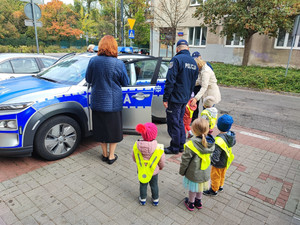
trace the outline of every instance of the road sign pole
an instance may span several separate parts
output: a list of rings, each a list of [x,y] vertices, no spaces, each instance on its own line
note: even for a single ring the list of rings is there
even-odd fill
[[[31,4],[33,17],[33,21],[35,32],[36,44],[37,48],[37,52],[39,55],[39,47],[38,40],[37,31],[36,20],[35,13],[35,9],[34,5],[33,0],[31,0]]]

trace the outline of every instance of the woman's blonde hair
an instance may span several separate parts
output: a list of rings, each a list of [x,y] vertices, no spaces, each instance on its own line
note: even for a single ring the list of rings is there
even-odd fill
[[[207,147],[207,144],[206,137],[209,131],[209,123],[206,119],[202,118],[197,118],[197,119],[193,121],[192,126],[192,131],[195,136],[201,136],[202,138],[202,145],[205,147]]]
[[[200,71],[202,68],[206,63],[206,62],[198,57],[199,58],[195,58],[195,60]]]

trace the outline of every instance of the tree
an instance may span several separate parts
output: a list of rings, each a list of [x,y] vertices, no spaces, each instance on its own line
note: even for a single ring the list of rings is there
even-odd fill
[[[293,19],[300,11],[300,3],[295,0],[217,0],[208,0],[205,2],[200,4],[193,16],[199,19],[203,19],[203,22],[200,22],[200,25],[209,27],[211,32],[216,33],[218,26],[222,26],[222,31],[220,32],[220,36],[226,36],[230,39],[235,35],[243,38],[245,42],[244,53],[242,65],[247,65],[248,63],[252,40],[253,35],[257,33],[261,35],[267,35],[270,37],[276,37],[279,28],[285,29],[286,31],[290,31],[293,26]]]
[[[65,39],[79,38],[83,31],[77,28],[77,22],[80,16],[73,11],[60,0],[53,0],[42,6],[41,5],[42,13],[43,30],[44,28],[48,39],[58,41]]]
[[[171,30],[172,36],[171,44],[173,45],[175,41],[176,32],[177,26],[186,20],[187,16],[187,11],[189,7],[190,1],[180,0],[159,0],[157,4],[158,5],[155,5],[153,13],[154,13],[155,20],[163,27],[167,26]],[[173,54],[173,46],[172,48],[172,56]]]
[[[134,18],[136,19],[135,25],[134,25],[136,32],[137,30],[135,37],[133,41],[134,41],[135,45],[140,46],[149,46],[150,38],[150,24],[145,22],[146,20],[144,13],[142,10],[140,10],[135,14]]]

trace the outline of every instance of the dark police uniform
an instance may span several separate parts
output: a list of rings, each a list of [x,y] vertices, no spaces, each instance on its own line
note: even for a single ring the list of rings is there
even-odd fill
[[[191,94],[195,85],[196,80],[198,76],[198,68],[196,63],[194,59],[190,56],[190,52],[187,50],[182,50],[175,55],[170,62],[166,80],[163,98],[163,102],[168,102],[168,107],[166,110],[167,116],[167,120],[168,132],[171,138],[170,147],[164,150],[167,153],[173,153],[177,154],[181,150],[183,149],[183,145],[185,142],[186,138],[183,120],[185,109],[187,103],[191,97]]]

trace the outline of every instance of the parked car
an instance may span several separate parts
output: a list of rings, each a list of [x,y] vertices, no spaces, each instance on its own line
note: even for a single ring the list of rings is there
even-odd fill
[[[16,53],[1,53],[0,56],[0,81],[2,80],[29,75],[31,75],[39,73],[42,69],[50,66],[56,62],[57,58],[51,56],[47,56],[38,54]]]
[[[74,152],[79,143],[81,138],[90,134],[92,129],[92,117],[89,107],[90,91],[88,85],[85,80],[85,74],[89,61],[95,54],[87,53],[77,55],[73,55],[59,62],[35,76],[26,76],[18,78],[5,80],[0,82],[0,156],[28,156],[34,151],[46,160],[54,160],[66,157]],[[156,57],[141,55],[127,54],[123,54],[118,57],[125,62],[130,82],[130,86],[122,88],[123,92],[123,126],[125,131],[134,131],[137,124],[140,123],[151,122],[152,117],[163,120],[166,116],[162,101],[163,88],[168,66],[168,62]]]

